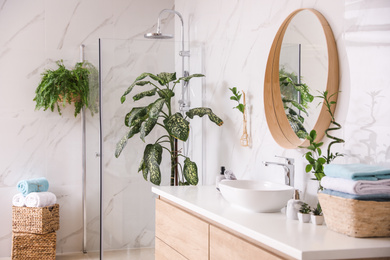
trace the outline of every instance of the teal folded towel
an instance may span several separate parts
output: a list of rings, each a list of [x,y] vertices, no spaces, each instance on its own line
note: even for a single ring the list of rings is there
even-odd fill
[[[390,179],[390,169],[380,166],[376,165],[358,164],[328,164],[324,166],[324,171],[325,175],[330,177],[357,180],[371,180]]]
[[[324,189],[324,190],[320,192],[326,194],[333,196],[342,197],[342,198],[359,200],[370,201],[380,201],[378,202],[385,201],[390,201],[390,194],[380,194],[360,195],[352,194],[336,191],[328,189]]]
[[[49,185],[49,183],[47,179],[43,177],[34,179],[27,180],[23,180],[18,182],[17,187],[18,191],[24,195],[25,196],[32,192],[44,192],[48,191]]]

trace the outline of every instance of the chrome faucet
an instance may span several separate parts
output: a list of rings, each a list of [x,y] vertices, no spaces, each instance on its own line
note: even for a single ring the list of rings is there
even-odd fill
[[[294,187],[294,159],[275,155],[275,157],[281,158],[285,159],[285,163],[271,162],[262,161],[265,166],[271,165],[278,165],[283,167],[285,172],[285,184],[290,186]]]

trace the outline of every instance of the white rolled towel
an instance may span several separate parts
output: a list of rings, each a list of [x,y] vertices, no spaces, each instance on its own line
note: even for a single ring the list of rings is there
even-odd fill
[[[321,179],[321,184],[324,188],[351,194],[361,195],[384,194],[390,194],[390,179],[373,181],[367,180],[360,180],[356,181],[348,179],[339,178],[335,178],[326,176]]]
[[[16,206],[21,207],[25,206],[25,198],[23,194],[22,193],[18,193],[13,196],[12,202],[13,206]]]
[[[32,192],[26,196],[26,201],[25,203],[27,207],[44,207],[49,206],[55,204],[57,200],[56,195],[50,192]]]

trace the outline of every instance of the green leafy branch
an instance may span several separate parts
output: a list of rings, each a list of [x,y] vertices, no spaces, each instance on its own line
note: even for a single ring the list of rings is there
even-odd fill
[[[115,156],[119,157],[124,148],[128,144],[128,139],[132,138],[135,134],[140,134],[140,139],[145,143],[145,137],[149,135],[156,125],[163,128],[166,133],[161,136],[153,143],[146,145],[141,161],[138,172],[142,171],[143,176],[146,181],[148,177],[153,184],[158,185],[161,183],[161,175],[160,166],[162,159],[163,150],[167,150],[170,154],[171,162],[171,185],[175,185],[175,180],[178,175],[176,170],[178,165],[182,170],[181,179],[178,185],[196,185],[198,182],[198,176],[196,163],[191,161],[190,158],[179,153],[175,148],[175,140],[185,141],[189,138],[190,124],[189,120],[196,116],[202,117],[206,114],[210,120],[219,126],[223,124],[222,120],[212,112],[210,108],[203,107],[190,109],[184,116],[180,113],[173,113],[172,102],[175,86],[182,81],[188,81],[195,77],[202,77],[205,75],[199,74],[195,74],[177,79],[175,73],[168,73],[164,72],[156,75],[149,73],[141,73],[127,89],[121,97],[121,103],[124,103],[128,94],[136,87],[141,87],[150,86],[151,88],[134,95],[133,100],[138,101],[146,97],[156,97],[154,101],[147,106],[139,107],[134,107],[126,114],[124,123],[128,130],[118,143],[116,147]],[[179,156],[184,156],[184,168],[177,160]],[[168,142],[169,147],[162,146]],[[151,80],[144,80],[147,78]]]
[[[233,107],[233,109],[235,108],[237,109],[242,113],[244,114],[245,110],[245,105],[242,103],[240,103],[240,98],[241,100],[242,95],[237,89],[236,87],[232,87],[234,88],[229,88],[233,94],[234,95],[230,97],[230,99],[238,102],[238,105],[235,107]]]

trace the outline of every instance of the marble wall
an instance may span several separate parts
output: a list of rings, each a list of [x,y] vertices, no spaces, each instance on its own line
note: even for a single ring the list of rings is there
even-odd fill
[[[206,91],[204,103],[224,119],[225,123],[220,129],[207,123],[205,161],[204,183],[209,184],[213,183],[221,165],[233,170],[240,179],[263,179],[283,182],[283,168],[275,166],[264,167],[261,161],[282,161],[273,155],[295,158],[296,185],[306,196],[307,201],[314,204],[316,188],[310,181],[310,176],[304,172],[305,163],[302,149],[286,150],[278,146],[269,132],[265,118],[263,100],[263,86],[265,69],[269,51],[276,32],[283,21],[292,11],[301,8],[313,8],[321,12],[329,22],[335,36],[340,60],[340,88],[341,92],[335,118],[344,126],[338,135],[346,140],[346,144],[333,146],[333,151],[344,152],[346,157],[338,159],[338,162],[349,162],[375,163],[390,166],[390,119],[387,115],[390,111],[390,105],[387,100],[390,96],[390,85],[387,79],[390,47],[390,2],[379,0],[311,1],[305,0],[283,1],[250,0],[246,1],[210,1],[202,0],[194,1],[176,0],[176,9],[183,13],[187,24],[191,43],[203,42],[205,46],[204,57],[204,72],[206,76]],[[239,141],[242,132],[242,115],[236,110],[231,110],[235,103],[229,99],[231,86],[246,91],[249,110],[249,120],[248,124],[251,140],[251,147],[241,147]],[[326,144],[330,141],[325,139]]]
[[[0,195],[1,199],[0,230],[0,257],[10,256],[11,248],[11,198],[17,192],[16,185],[18,180],[44,176],[50,181],[50,190],[57,195],[61,213],[60,228],[58,233],[57,253],[81,251],[82,244],[81,185],[81,125],[80,116],[75,118],[71,106],[65,109],[62,116],[48,111],[35,111],[34,93],[40,78],[40,74],[47,68],[53,68],[53,61],[63,58],[66,65],[73,66],[79,59],[79,44],[85,44],[85,58],[97,66],[98,62],[98,38],[136,39],[156,27],[157,15],[162,8],[174,8],[174,2],[170,0],[155,1],[151,0],[71,0],[67,1],[53,0],[0,0],[0,118],[2,122],[0,132]],[[96,116],[92,118],[87,112],[87,128],[88,140],[87,156],[90,160],[88,166],[88,206],[91,214],[88,214],[88,248],[96,249],[99,239],[98,227],[99,221],[97,201],[99,197],[98,180],[98,158],[94,157],[98,147]],[[137,245],[143,246],[142,238]]]
[[[206,75],[202,102],[225,120],[225,124],[219,128],[205,119],[202,175],[204,184],[213,184],[221,164],[233,170],[240,179],[262,179],[283,182],[283,169],[273,166],[265,167],[261,162],[265,160],[276,161],[275,154],[295,158],[296,187],[306,194],[306,199],[314,203],[315,186],[310,184],[309,175],[304,172],[303,150],[285,150],[277,145],[269,132],[265,118],[263,104],[263,89],[264,75],[268,53],[277,30],[287,15],[295,9],[306,7],[318,9],[327,19],[335,34],[340,60],[340,94],[336,117],[343,127],[339,134],[347,143],[333,148],[347,155],[338,162],[352,162],[375,163],[390,166],[390,103],[386,101],[390,96],[390,87],[387,78],[390,53],[390,3],[386,0],[300,0],[286,1],[248,0],[244,1],[222,0],[175,1],[81,0],[60,1],[56,0],[0,0],[0,118],[2,122],[0,141],[0,191],[2,211],[0,218],[0,257],[10,255],[11,239],[11,201],[18,180],[42,176],[48,177],[52,191],[57,194],[61,207],[61,229],[58,233],[58,253],[81,251],[81,133],[80,118],[74,118],[72,108],[66,108],[62,117],[50,112],[34,111],[34,91],[44,68],[51,67],[52,61],[62,58],[72,66],[78,59],[78,48],[81,43],[86,45],[86,58],[97,63],[97,38],[131,39],[140,37],[155,25],[157,14],[162,8],[176,8],[184,17],[186,34],[189,38],[191,47],[204,46],[202,54],[203,71]],[[130,235],[121,228],[106,238],[105,242],[126,247],[126,239],[136,239],[129,244],[137,246],[152,245],[153,235],[149,223],[142,226],[128,220],[135,214],[131,211],[122,212],[118,209],[143,204],[136,199],[131,205],[117,193],[132,195],[115,174],[115,169],[109,172],[114,189],[109,191],[105,210],[106,214],[118,214],[119,220],[111,218],[106,228],[124,224],[138,228],[139,233]],[[250,147],[241,147],[239,141],[242,131],[242,115],[233,106],[228,88],[234,86],[247,93],[248,111],[248,129],[251,139]],[[90,233],[95,238],[89,241],[91,248],[97,245],[98,214],[89,218]],[[91,197],[98,197],[98,189],[93,185],[89,189]],[[97,140],[88,149],[89,156],[94,157]],[[94,133],[96,119],[88,118]],[[137,184],[139,179],[126,179]],[[141,182],[145,189],[149,188],[146,183]]]

